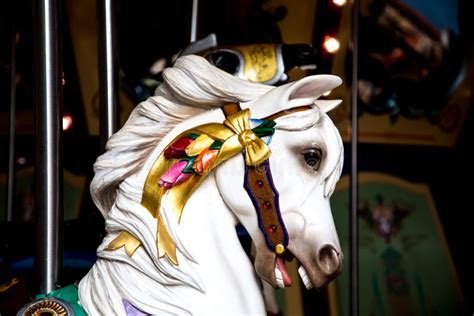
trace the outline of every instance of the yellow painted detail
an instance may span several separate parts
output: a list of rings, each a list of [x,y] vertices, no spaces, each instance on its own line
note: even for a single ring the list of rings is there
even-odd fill
[[[110,251],[120,249],[118,248],[124,247],[125,249],[126,254],[131,257],[141,245],[141,242],[135,237],[131,234],[125,231],[123,231],[108,245],[109,246],[105,249]]]
[[[277,44],[259,44],[255,45],[238,46],[237,49],[242,53],[244,60],[244,77],[249,81],[262,83],[270,80],[274,78],[278,71],[277,50]]]
[[[8,282],[0,285],[0,292],[4,292],[6,291],[13,286],[19,283],[19,279],[15,277],[16,278],[13,278]]]
[[[283,254],[285,250],[285,247],[281,244],[277,244],[275,248],[275,252],[279,255]]]
[[[159,259],[160,258],[166,257],[169,261],[175,265],[178,265],[178,263],[176,251],[176,247],[162,219],[161,215],[158,216],[157,239],[157,246]]]
[[[194,156],[199,154],[205,149],[209,147],[214,141],[215,140],[205,134],[201,134],[200,136],[196,138],[193,142],[186,147],[185,151],[188,156]]]

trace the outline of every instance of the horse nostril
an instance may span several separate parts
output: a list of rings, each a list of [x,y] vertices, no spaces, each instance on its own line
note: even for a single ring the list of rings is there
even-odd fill
[[[342,262],[341,258],[340,258],[339,254],[333,246],[326,246],[319,250],[318,259],[318,263],[322,271],[328,275],[336,274],[340,269]]]

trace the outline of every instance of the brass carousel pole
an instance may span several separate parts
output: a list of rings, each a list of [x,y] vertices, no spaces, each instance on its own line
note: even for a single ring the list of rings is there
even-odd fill
[[[39,216],[38,225],[38,252],[37,263],[40,279],[40,293],[46,294],[57,288],[61,268],[62,256],[61,248],[62,198],[62,80],[60,48],[59,11],[59,2],[55,0],[37,0],[36,5],[36,45],[35,49],[36,59],[36,78],[35,82],[36,104],[36,119],[35,123],[36,137],[36,194],[35,201]]]

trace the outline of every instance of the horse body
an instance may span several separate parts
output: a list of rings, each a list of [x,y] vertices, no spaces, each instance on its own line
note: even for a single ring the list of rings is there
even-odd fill
[[[220,123],[226,118],[220,108],[203,110],[191,105],[187,114],[169,111],[169,99],[178,104],[185,98],[191,99],[188,92],[171,93],[173,80],[170,76],[158,96],[138,106],[125,126],[109,143],[108,152],[113,152],[117,147],[117,159],[107,153],[96,162],[96,174],[91,189],[95,202],[106,218],[107,235],[97,251],[99,259],[79,285],[79,298],[87,313],[94,315],[103,314],[123,315],[137,313],[168,315],[265,315],[260,279],[276,287],[289,286],[291,282],[282,259],[267,248],[258,227],[257,217],[251,200],[242,187],[245,165],[241,154],[228,159],[212,170],[190,197],[179,216],[165,198],[160,205],[160,214],[177,249],[178,266],[160,255],[157,248],[157,219],[141,203],[145,182],[155,162],[163,151],[178,135],[191,128],[211,122]],[[290,236],[288,250],[301,262],[300,274],[307,288],[324,286],[341,271],[342,256],[329,205],[329,197],[340,174],[342,166],[342,143],[335,127],[325,113],[335,104],[321,103],[310,110],[277,119],[277,129],[269,146],[273,153],[269,160],[274,181],[280,195],[281,215]],[[239,99],[243,108],[248,108],[259,118],[283,109],[289,104],[293,106],[313,103],[319,95],[337,85],[332,77],[308,80],[292,87],[270,89],[250,84],[249,88],[260,98],[243,96]],[[242,223],[249,232],[255,245],[256,253],[254,266],[242,248],[235,230],[236,223]],[[132,235],[141,244],[131,255],[125,247],[113,250],[107,247],[124,231]],[[164,132],[152,129],[162,120],[150,114],[143,115],[145,109],[154,107],[153,103],[175,123]],[[184,60],[197,65],[197,72],[189,70],[189,65],[180,69],[193,79],[208,66],[196,56],[186,56]],[[228,93],[223,96],[213,92],[207,95],[199,89],[197,99],[235,100],[237,92]],[[217,75],[236,84],[246,84],[215,69]],[[319,160],[307,163],[307,154],[319,151]],[[134,167],[126,167],[128,158]],[[141,136],[146,142],[138,141]]]

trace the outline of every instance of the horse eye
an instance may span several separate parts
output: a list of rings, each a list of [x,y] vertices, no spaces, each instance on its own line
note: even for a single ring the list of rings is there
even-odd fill
[[[306,164],[312,168],[314,170],[318,170],[320,165],[322,153],[321,149],[316,148],[312,149],[309,149],[302,153]]]

